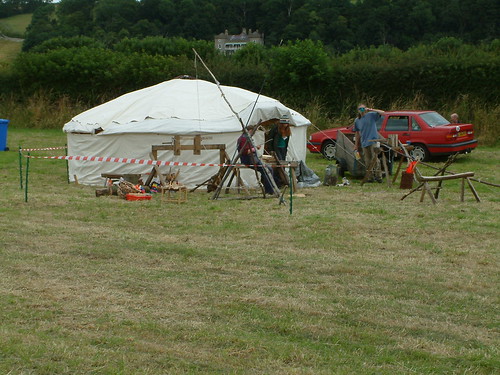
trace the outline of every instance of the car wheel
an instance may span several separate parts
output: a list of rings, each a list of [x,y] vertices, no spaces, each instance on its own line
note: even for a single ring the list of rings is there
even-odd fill
[[[335,158],[336,146],[335,141],[331,140],[327,140],[329,141],[325,141],[322,146],[321,151],[325,158],[329,160],[333,160]]]
[[[409,153],[410,155],[414,160],[423,161],[427,160],[429,157],[429,153],[425,145],[421,144],[414,144],[413,147],[413,151],[412,149]]]

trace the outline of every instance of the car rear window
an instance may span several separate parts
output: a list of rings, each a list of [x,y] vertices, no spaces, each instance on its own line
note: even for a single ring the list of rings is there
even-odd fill
[[[387,122],[385,129],[387,131],[408,131],[408,117],[406,116],[390,116]]]
[[[424,113],[419,116],[431,127],[433,127],[450,124],[450,122],[437,112],[427,112],[429,113]]]

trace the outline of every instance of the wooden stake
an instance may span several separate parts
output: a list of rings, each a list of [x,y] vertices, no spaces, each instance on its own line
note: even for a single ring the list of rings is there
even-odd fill
[[[465,178],[462,178],[461,181],[461,202],[464,202],[464,198],[465,182]],[[438,183],[441,184],[442,180]]]
[[[477,202],[481,202],[481,201],[475,189],[472,184],[471,179],[472,178],[466,177],[467,182],[472,192],[475,197]]]

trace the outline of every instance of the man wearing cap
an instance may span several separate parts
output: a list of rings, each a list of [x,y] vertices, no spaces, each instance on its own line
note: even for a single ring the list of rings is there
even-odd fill
[[[290,123],[287,115],[283,115],[278,122],[274,124],[269,133],[269,151],[274,152],[278,160],[281,161],[286,160],[288,146],[291,134]],[[280,174],[279,167],[276,167],[273,172],[273,177],[278,187],[282,186],[283,182]]]
[[[380,162],[378,155],[380,152],[380,148],[376,139],[379,138],[376,122],[385,112],[377,109],[368,108],[363,104],[358,105],[358,113],[354,127],[355,136],[354,149],[355,151],[359,150],[359,146],[361,143],[363,154],[363,158],[367,172],[368,181],[373,181],[382,182],[382,176]],[[372,166],[371,170],[367,170]]]
[[[286,160],[287,150],[291,134],[290,124],[289,120],[287,116],[282,116],[279,121],[279,123],[274,125],[269,134],[270,150],[275,152],[279,160]]]

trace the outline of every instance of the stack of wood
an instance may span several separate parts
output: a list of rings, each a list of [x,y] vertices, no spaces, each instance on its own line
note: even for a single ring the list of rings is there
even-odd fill
[[[130,193],[141,193],[141,190],[137,189],[135,185],[130,182],[125,180],[121,180],[118,185],[118,194],[121,198],[125,199],[127,194]]]

